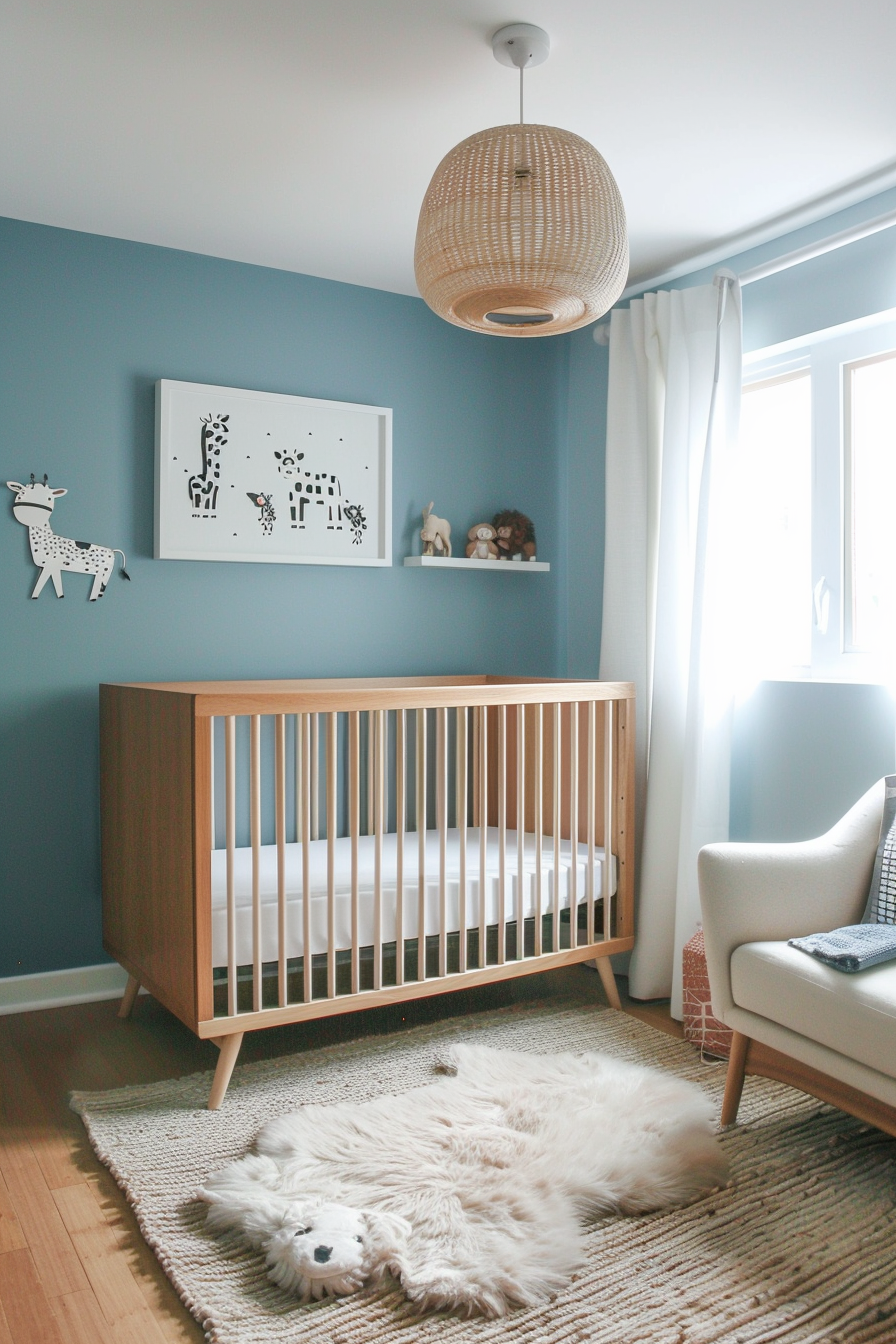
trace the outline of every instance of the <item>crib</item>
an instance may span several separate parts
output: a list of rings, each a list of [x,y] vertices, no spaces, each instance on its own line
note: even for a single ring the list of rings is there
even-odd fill
[[[208,1107],[221,1105],[246,1031],[413,999],[594,959],[611,1003],[620,1006],[609,958],[633,945],[634,698],[629,684],[476,676],[101,685],[100,691],[103,947],[129,974],[119,1015],[129,1016],[141,985],[201,1038],[211,1039],[220,1050]]]

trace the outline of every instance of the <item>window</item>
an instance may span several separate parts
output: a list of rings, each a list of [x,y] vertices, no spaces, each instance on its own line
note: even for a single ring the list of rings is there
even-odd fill
[[[892,681],[896,672],[896,322],[891,313],[745,357],[740,443],[734,465],[735,531],[744,628],[749,632],[751,674],[765,677],[798,676],[832,680]]]
[[[891,652],[896,621],[896,511],[896,351],[845,365],[844,378],[845,592],[844,642],[846,650],[884,655]]]

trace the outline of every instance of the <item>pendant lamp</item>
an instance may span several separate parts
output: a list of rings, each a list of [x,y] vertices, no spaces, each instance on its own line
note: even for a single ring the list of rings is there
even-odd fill
[[[415,273],[421,296],[440,317],[462,327],[501,336],[544,336],[569,331],[597,320],[617,301],[628,275],[628,248],[624,206],[616,183],[604,159],[590,143],[570,131],[523,121],[523,70],[547,60],[551,40],[542,29],[526,24],[513,24],[496,31],[491,42],[497,61],[520,70],[520,122],[477,132],[451,150],[437,167],[421,206],[415,248]]]

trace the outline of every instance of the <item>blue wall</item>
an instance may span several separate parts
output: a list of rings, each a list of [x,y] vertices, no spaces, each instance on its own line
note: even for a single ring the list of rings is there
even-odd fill
[[[565,667],[565,438],[566,342],[491,340],[446,325],[416,299],[191,254],[0,219],[0,481],[48,473],[51,485],[68,488],[53,517],[57,533],[124,549],[132,583],[113,578],[102,602],[87,604],[88,578],[70,574],[60,602],[49,585],[34,603],[28,599],[36,577],[25,529],[13,520],[9,491],[0,528],[0,977],[101,962],[96,688],[101,681],[470,672],[558,675]],[[153,561],[153,385],[159,377],[390,406],[393,410],[393,569]],[[421,509],[431,498],[461,542],[469,526],[505,506],[521,508],[536,520],[540,557],[552,561],[552,573],[512,576],[403,569],[401,558],[416,550]]]
[[[56,531],[125,549],[133,583],[114,581],[102,603],[87,605],[87,578],[70,575],[62,603],[48,586],[37,603],[28,601],[36,574],[9,498],[0,534],[0,976],[101,962],[96,685],[109,680],[487,671],[591,677],[598,672],[604,540],[604,446],[608,352],[594,343],[590,328],[553,341],[487,340],[440,323],[419,300],[210,258],[0,219],[0,481],[44,473],[70,491],[57,506]],[[390,570],[152,561],[153,383],[161,377],[386,405],[394,408],[393,519],[395,567]],[[732,833],[745,838],[798,839],[823,829],[893,761],[895,715],[890,695],[876,688],[766,683],[738,717],[732,775]],[[896,234],[893,229],[745,289],[745,343],[748,350],[896,306]],[[461,539],[470,524],[504,506],[519,506],[537,520],[540,556],[552,560],[550,576],[403,570],[399,560],[414,549],[422,506],[431,498]],[[896,190],[727,262],[738,271],[895,207]],[[673,282],[681,287],[710,279],[714,268]]]
[[[737,712],[732,763],[732,838],[782,840],[809,838],[829,827],[879,775],[893,770],[896,726],[893,697],[881,687],[768,682]],[[608,349],[594,343],[591,328],[569,337],[568,445],[569,599],[568,649],[570,674],[585,677],[597,676],[602,602],[604,477]],[[743,288],[744,349],[754,350],[896,307],[896,228],[892,228]],[[896,208],[896,189],[719,264],[738,273]],[[665,288],[710,282],[717,266],[677,279]]]

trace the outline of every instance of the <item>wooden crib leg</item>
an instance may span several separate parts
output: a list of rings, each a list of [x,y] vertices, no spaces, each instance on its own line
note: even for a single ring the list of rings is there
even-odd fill
[[[723,1127],[733,1124],[736,1120],[744,1084],[746,1060],[750,1039],[740,1032],[734,1031],[732,1039],[720,1122]]]
[[[622,1005],[609,957],[596,957],[595,964],[600,976],[602,984],[610,1006],[615,1009],[621,1011]]]
[[[129,1017],[134,1006],[140,987],[140,981],[134,976],[129,974],[127,985],[120,1006],[118,1014],[119,1018],[125,1019]]]
[[[217,1110],[224,1099],[241,1046],[244,1032],[230,1034],[220,1038],[213,1038],[215,1045],[221,1050],[208,1102],[208,1110]]]

